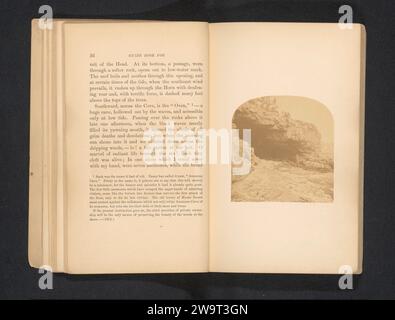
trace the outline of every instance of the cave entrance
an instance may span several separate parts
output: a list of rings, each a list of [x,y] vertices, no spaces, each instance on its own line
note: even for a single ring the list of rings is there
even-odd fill
[[[251,145],[254,149],[255,154],[258,158],[263,159],[281,161],[295,161],[298,153],[298,146],[295,145],[289,142],[280,141],[273,139],[268,138],[261,134],[252,132]]]
[[[251,146],[254,150],[255,155],[259,158],[262,159],[280,161],[296,161],[298,153],[300,153],[300,148],[301,146],[293,141],[288,140],[284,140],[281,136],[274,136],[272,131],[265,132],[265,130],[254,128],[247,128],[245,125],[243,129],[251,129]],[[242,139],[242,129],[239,132],[239,138]]]

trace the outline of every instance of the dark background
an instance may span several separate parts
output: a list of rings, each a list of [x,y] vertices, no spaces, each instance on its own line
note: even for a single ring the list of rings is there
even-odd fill
[[[360,1],[241,1],[237,0],[217,1],[204,0],[200,1],[149,0],[139,1],[100,0],[54,1],[10,1],[0,0],[0,7],[0,118],[0,275],[0,298],[40,299],[45,298],[70,298],[187,299],[191,298],[242,299],[358,299],[395,298],[395,227],[394,174],[395,162],[394,149],[395,67],[395,2],[390,0]],[[367,31],[366,110],[364,218],[364,253],[363,274],[354,279],[354,290],[338,290],[338,275],[281,275],[259,274],[175,274],[82,276],[59,274],[54,274],[54,289],[43,291],[38,288],[39,273],[30,267],[27,261],[29,118],[30,54],[30,20],[40,16],[37,9],[44,3],[52,6],[55,18],[105,18],[222,21],[288,21],[311,22],[338,22],[338,8],[344,4],[352,5],[355,21],[365,24]]]

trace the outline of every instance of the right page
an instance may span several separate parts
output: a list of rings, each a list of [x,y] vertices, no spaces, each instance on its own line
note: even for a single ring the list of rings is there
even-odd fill
[[[232,172],[232,165],[218,164],[210,165],[210,271],[221,272],[312,273],[362,272],[362,256],[363,117],[365,30],[362,25],[355,24],[343,29],[337,24],[317,23],[221,23],[210,25],[210,129],[235,129],[238,135],[232,145],[247,161],[249,169],[243,174]],[[250,151],[246,156],[242,149]]]

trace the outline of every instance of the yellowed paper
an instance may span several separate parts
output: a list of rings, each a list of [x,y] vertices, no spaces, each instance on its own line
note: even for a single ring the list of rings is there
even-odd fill
[[[255,140],[266,139],[266,146],[277,144],[276,152],[261,153],[260,166],[244,180],[233,182],[234,193],[232,198],[232,179],[230,166],[218,165],[210,167],[210,271],[284,273],[338,273],[341,266],[349,266],[354,273],[361,272],[361,218],[360,211],[361,157],[360,143],[363,137],[361,118],[363,103],[361,96],[363,77],[361,66],[363,59],[361,51],[364,28],[360,25],[353,25],[353,29],[340,29],[337,24],[273,23],[222,23],[210,25],[210,128],[232,128],[232,118],[242,127],[246,123],[260,122],[262,136],[256,135]],[[330,143],[333,129],[333,170],[328,157],[312,159],[316,162],[299,161],[291,156],[291,142],[306,142],[315,140],[307,134],[326,137]],[[327,109],[331,116],[320,119],[325,113],[310,113],[308,101],[315,101],[313,107]],[[280,143],[288,143],[287,152],[281,152]],[[287,108],[288,116],[279,113],[282,106]],[[320,188],[326,192],[314,194]],[[272,118],[274,124],[264,123]],[[259,141],[252,141],[251,144],[257,146]],[[322,179],[330,179],[324,185]],[[319,179],[314,184],[310,179]],[[295,138],[291,134],[302,134]],[[290,158],[284,160],[285,153]],[[273,157],[277,154],[283,158]],[[283,173],[292,169],[291,173]],[[304,185],[299,184],[305,179]]]
[[[163,125],[167,120],[184,122],[185,118],[175,113],[177,106],[192,115],[191,109],[202,110],[201,121],[206,127],[208,100],[208,25],[204,23],[178,23],[138,22],[140,23],[70,24],[65,25],[65,87],[66,121],[67,227],[66,235],[67,241],[65,271],[73,273],[134,273],[157,272],[197,272],[208,271],[208,181],[207,170],[202,167],[175,167],[159,166],[145,167],[135,154],[141,152],[138,133],[151,126],[152,122]],[[201,179],[203,200],[200,204],[186,203],[173,210],[170,206],[183,200],[168,200],[179,195],[182,190],[165,193],[168,184],[174,191],[181,185],[187,189],[191,182],[197,184],[197,178]],[[192,69],[199,69],[200,85],[185,84]],[[158,181],[150,176],[159,177],[164,198],[157,197],[159,191],[151,192]],[[162,78],[167,74],[174,74],[165,85]],[[115,148],[121,146],[118,153],[107,147],[107,141]],[[151,115],[159,109],[164,112],[156,116]],[[171,79],[181,79],[173,87]],[[149,73],[153,78],[144,78]],[[102,98],[101,94],[106,94],[106,100]],[[152,203],[153,207],[148,208],[148,203]],[[111,131],[116,128],[123,131]],[[168,119],[163,114],[169,114]]]
[[[55,21],[53,30],[40,30],[36,19],[32,24],[32,64],[29,226],[29,261],[32,266],[50,265],[54,271],[73,273],[220,272],[307,273],[338,273],[342,267],[349,266],[355,274],[361,272],[362,246],[363,129],[365,29],[360,24],[350,29],[340,29],[337,24],[273,23],[219,23],[67,20]],[[230,164],[198,165],[175,165],[168,139],[163,141],[165,153],[162,164],[147,165],[143,160],[143,131],[150,128],[165,133],[173,124],[175,130],[205,128],[252,129],[251,171],[243,176],[234,175]]]

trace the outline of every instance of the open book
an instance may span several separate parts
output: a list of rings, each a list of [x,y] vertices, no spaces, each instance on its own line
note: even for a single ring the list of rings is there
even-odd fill
[[[231,272],[288,273],[337,273],[345,268],[355,273],[361,273],[362,257],[363,116],[364,92],[365,29],[362,25],[354,24],[342,29],[338,24],[320,23],[229,23],[79,20],[54,20],[51,28],[37,20],[32,21],[29,225],[29,262],[33,267],[50,266],[55,272],[82,273]]]

